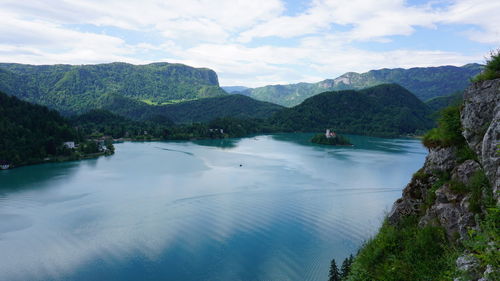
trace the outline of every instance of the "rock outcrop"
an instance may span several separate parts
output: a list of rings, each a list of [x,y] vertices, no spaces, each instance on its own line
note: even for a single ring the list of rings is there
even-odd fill
[[[461,121],[464,129],[463,134],[469,146],[478,156],[486,175],[493,187],[494,195],[498,203],[498,188],[500,184],[499,178],[500,174],[500,155],[499,151],[500,129],[500,79],[497,79],[474,84],[465,91],[464,96],[464,106],[461,112]]]
[[[500,175],[500,79],[472,84],[464,93],[464,105],[461,111],[461,121],[463,129],[463,135],[468,146],[477,155],[477,159],[471,159],[464,161],[457,156],[459,147],[441,147],[431,148],[422,169],[417,172],[403,191],[402,197],[395,202],[391,211],[388,216],[389,223],[396,224],[405,216],[414,215],[420,217],[419,226],[434,225],[442,226],[451,241],[459,241],[468,238],[468,230],[473,229],[478,229],[477,215],[471,210],[471,192],[459,189],[464,189],[471,184],[473,177],[479,173],[484,173],[490,182],[497,205],[500,201],[499,191]],[[495,269],[488,265],[485,272],[480,272],[476,261],[465,255],[456,260],[459,271],[465,271],[469,276],[468,280],[489,280],[488,277]]]

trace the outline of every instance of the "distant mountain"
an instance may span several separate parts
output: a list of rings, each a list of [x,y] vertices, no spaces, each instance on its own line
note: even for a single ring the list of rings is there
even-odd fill
[[[221,88],[226,91],[226,92],[231,94],[232,93],[240,93],[250,88],[243,86],[222,86]]]
[[[435,97],[448,95],[458,91],[464,90],[470,82],[470,78],[480,73],[484,66],[477,64],[468,64],[461,67],[450,66],[430,67],[424,67],[405,69],[400,68],[373,70],[363,73],[348,72],[334,79],[329,79],[316,83],[303,83],[283,85],[272,85],[245,90],[241,93],[259,100],[271,102],[290,107],[298,104],[310,97],[326,91],[356,89],[361,89],[387,83],[395,83],[404,87],[417,96],[420,100],[424,101]]]
[[[1,92],[0,93],[0,159],[15,165],[28,164],[41,161],[46,157],[59,155],[63,153],[62,145],[64,141],[75,140],[76,132],[66,120],[57,112],[46,107],[32,104],[7,95]]]
[[[384,84],[361,90],[349,90],[326,92],[309,98],[299,105],[291,108],[287,108],[275,114],[271,120],[272,124],[286,131],[324,131],[327,127],[342,133],[348,133],[369,135],[390,136],[419,133],[433,127],[434,123],[429,117],[431,110],[421,101],[406,89],[396,84]]]
[[[91,65],[32,65],[0,63],[0,90],[18,97],[24,100],[50,107],[59,111],[64,114],[72,114],[81,113],[101,107],[100,101],[104,95],[117,95],[144,103],[155,104],[169,103],[202,98],[227,95],[219,86],[217,75],[213,70],[202,68],[195,68],[180,64],[160,63],[154,63],[146,65],[135,65],[124,63],[115,63]]]
[[[101,100],[102,108],[123,116],[136,120],[150,120],[154,117],[162,116],[177,123],[204,122],[223,117],[246,118],[268,118],[284,107],[274,104],[260,101],[238,94],[234,94],[218,97],[201,99],[174,104],[155,106],[136,101],[117,95],[108,95]]]

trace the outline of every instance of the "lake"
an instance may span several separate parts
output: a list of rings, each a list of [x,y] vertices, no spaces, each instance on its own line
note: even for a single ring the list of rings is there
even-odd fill
[[[128,142],[115,144],[116,155],[90,160],[29,166],[0,172],[0,280],[327,280],[330,260],[334,257],[339,265],[350,253],[355,253],[362,243],[376,232],[384,217],[411,177],[422,165],[427,152],[418,139],[387,139],[357,136],[349,136],[355,147],[338,147],[314,145],[308,142],[312,134],[278,134],[235,139],[182,142]]]

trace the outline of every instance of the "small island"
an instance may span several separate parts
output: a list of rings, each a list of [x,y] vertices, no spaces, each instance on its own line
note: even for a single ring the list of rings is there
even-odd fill
[[[352,145],[349,140],[345,137],[335,133],[333,130],[327,129],[325,133],[323,134],[318,134],[314,136],[311,140],[311,142],[318,144],[327,145]]]

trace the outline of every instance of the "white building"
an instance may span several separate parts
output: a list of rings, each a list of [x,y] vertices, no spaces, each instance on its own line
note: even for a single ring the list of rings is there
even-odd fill
[[[0,160],[0,169],[5,170],[10,168],[10,163],[6,161],[2,160]]]
[[[326,130],[325,134],[326,138],[336,138],[336,134],[335,132],[330,130],[331,129],[326,129]]]
[[[68,142],[64,142],[64,146],[70,149],[74,149],[76,148],[75,143],[74,141],[70,141]]]

